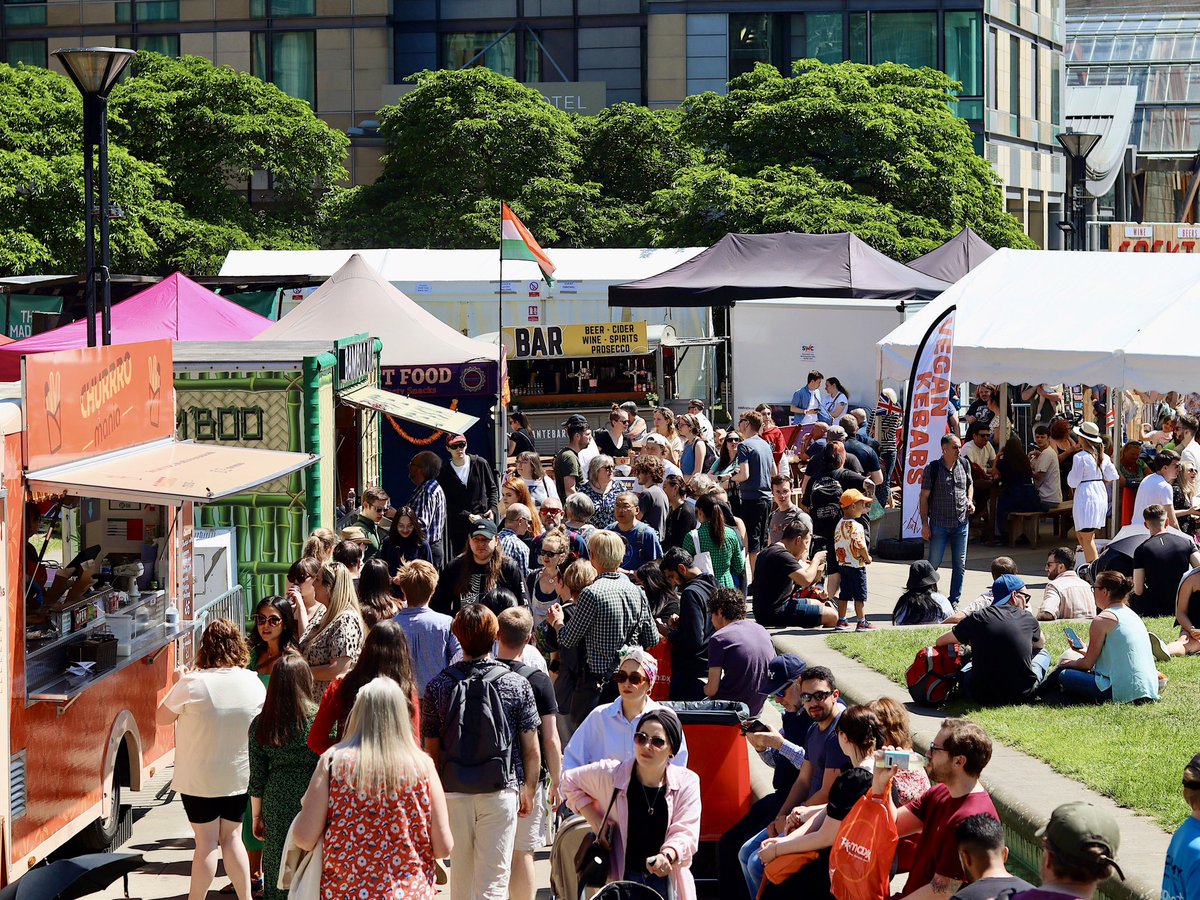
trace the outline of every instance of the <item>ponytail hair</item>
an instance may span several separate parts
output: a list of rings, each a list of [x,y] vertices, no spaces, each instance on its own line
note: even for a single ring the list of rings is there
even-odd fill
[[[865,757],[884,746],[885,740],[883,726],[878,716],[867,705],[858,705],[846,709],[839,718],[837,726],[839,733],[843,734],[849,742],[861,751]]]
[[[707,520],[707,524],[715,545],[719,548],[723,548],[725,537],[725,512],[715,493],[708,493],[696,499],[696,506],[699,511],[703,512]],[[699,546],[695,549],[699,552]]]

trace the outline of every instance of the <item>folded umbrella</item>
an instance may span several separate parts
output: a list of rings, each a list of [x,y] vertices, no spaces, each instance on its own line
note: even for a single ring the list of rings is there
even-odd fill
[[[141,867],[145,862],[141,854],[96,853],[62,860],[31,870],[19,879],[0,890],[0,900],[73,900],[104,890],[119,878]]]

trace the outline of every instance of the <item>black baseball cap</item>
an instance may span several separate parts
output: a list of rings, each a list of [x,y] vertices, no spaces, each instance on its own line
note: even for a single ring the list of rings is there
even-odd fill
[[[482,518],[473,523],[469,532],[469,537],[479,536],[494,537],[499,533],[496,524],[489,519]]]

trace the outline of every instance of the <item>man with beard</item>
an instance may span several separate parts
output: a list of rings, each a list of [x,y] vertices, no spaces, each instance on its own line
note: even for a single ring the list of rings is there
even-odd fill
[[[959,856],[956,831],[959,824],[974,815],[986,814],[999,819],[991,798],[979,782],[981,772],[992,756],[992,741],[979,726],[962,719],[945,719],[930,749],[928,772],[935,784],[921,797],[898,810],[892,805],[889,784],[898,771],[895,767],[875,768],[872,796],[884,798],[894,817],[899,837],[920,833],[907,884],[899,896],[924,900],[952,896],[966,880]]]
[[[839,745],[836,724],[846,707],[841,701],[834,674],[824,666],[813,666],[804,670],[799,677],[800,690],[797,695],[812,722],[805,740],[803,763],[790,791],[773,823],[743,844],[739,857],[746,880],[749,897],[756,898],[764,876],[764,865],[758,853],[763,840],[792,831],[823,809],[833,782],[851,762]]]

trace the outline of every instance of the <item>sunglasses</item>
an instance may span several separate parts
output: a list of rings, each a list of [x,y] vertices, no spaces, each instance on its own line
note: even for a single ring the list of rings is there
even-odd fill
[[[627,682],[633,686],[638,686],[649,681],[647,677],[637,672],[630,673],[620,670],[613,674],[612,681],[619,685],[623,684]]]
[[[545,560],[550,560],[554,559],[562,553],[548,553],[544,552],[539,554],[539,558]]]
[[[726,443],[741,443],[741,439],[738,437],[726,437]]]
[[[634,738],[636,745],[641,746],[649,745],[656,750],[662,750],[668,746],[668,741],[664,738],[660,736],[650,736],[643,732],[636,732]]]
[[[1194,781],[1186,779],[1182,779],[1182,786],[1187,789],[1194,790],[1200,790],[1200,781]]]
[[[450,449],[462,449],[466,448],[467,444],[465,441],[460,443],[451,443],[447,445]]]
[[[382,513],[388,509],[388,504],[381,505],[383,506],[377,505],[374,506],[375,511]]]
[[[263,615],[259,614],[255,616],[256,623],[261,626],[265,625],[273,627],[281,625],[283,620],[279,615]]]
[[[542,517],[562,515],[563,511],[561,508],[552,507],[543,507],[540,513]]]
[[[614,417],[610,418],[610,422],[614,423],[625,424],[629,424],[629,419],[625,418],[618,418]]]
[[[807,703],[815,701],[818,702],[823,702],[833,695],[834,691],[819,691],[811,693],[802,693],[799,695],[802,702]]]
[[[600,467],[604,471],[615,471],[615,465],[607,465]]]

